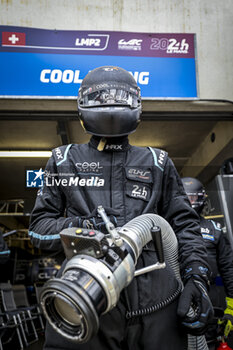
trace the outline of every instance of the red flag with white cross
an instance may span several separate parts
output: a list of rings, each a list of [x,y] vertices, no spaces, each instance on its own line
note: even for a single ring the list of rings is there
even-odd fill
[[[25,46],[26,44],[26,35],[25,33],[13,32],[2,32],[2,46],[10,46]]]

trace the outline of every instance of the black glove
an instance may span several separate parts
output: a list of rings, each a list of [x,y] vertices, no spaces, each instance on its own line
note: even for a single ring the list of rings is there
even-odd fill
[[[207,292],[208,288],[208,268],[201,266],[194,266],[194,267],[187,269],[183,277],[185,286],[181,295],[178,306],[177,313],[181,321],[182,326],[186,329],[187,333],[195,335],[202,335],[205,333],[209,323],[213,317],[214,314],[213,307]],[[199,274],[194,273],[199,271]]]
[[[208,326],[208,324],[213,317],[214,313],[213,311],[213,307],[209,298],[205,284],[201,279],[194,276],[189,279],[185,285],[184,289],[180,297],[177,313],[181,320],[181,325],[186,328],[187,333],[195,335],[201,335],[205,333]]]
[[[104,233],[108,233],[106,230],[105,223],[104,223],[102,218],[101,217],[98,213],[97,209],[95,209],[87,216],[83,216],[78,218],[78,227],[83,227],[89,229],[95,229],[100,231]],[[117,226],[117,215],[119,215],[119,213],[111,208],[105,207],[105,211],[110,221],[115,225],[113,226]]]

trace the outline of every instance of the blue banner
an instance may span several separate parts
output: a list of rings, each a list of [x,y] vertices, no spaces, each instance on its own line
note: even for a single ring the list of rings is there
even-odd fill
[[[197,98],[196,67],[194,44],[194,34],[148,34],[117,32],[86,32],[68,31],[57,31],[54,39],[55,31],[16,27],[0,26],[2,32],[0,54],[0,97],[22,97],[55,98],[59,97],[70,98],[76,98],[81,81],[89,71],[99,66],[108,65],[119,66],[131,72],[141,89],[143,98]],[[68,37],[73,37],[74,47],[71,47],[70,41],[64,39]],[[49,40],[47,31],[51,35]]]

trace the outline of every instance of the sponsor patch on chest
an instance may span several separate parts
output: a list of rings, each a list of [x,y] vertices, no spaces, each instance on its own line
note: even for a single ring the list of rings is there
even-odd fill
[[[135,184],[131,183],[127,183],[126,188],[126,194],[130,197],[144,200],[145,201],[149,201],[151,192],[150,188],[148,185],[139,183]]]
[[[206,227],[201,227],[201,233],[203,234],[204,233],[209,234],[210,232],[210,230]]]
[[[207,227],[201,227],[201,232],[203,239],[208,240],[214,241],[214,237],[212,233],[211,235],[211,230]]]
[[[202,233],[202,235],[203,239],[208,240],[214,241],[214,236],[210,234]]]
[[[146,169],[134,167],[130,167],[126,168],[126,177],[131,180],[134,180],[142,182],[151,183],[152,181],[152,174],[150,169]]]

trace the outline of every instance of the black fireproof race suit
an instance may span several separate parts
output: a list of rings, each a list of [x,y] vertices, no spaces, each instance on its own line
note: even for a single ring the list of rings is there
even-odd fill
[[[200,219],[201,233],[205,243],[207,249],[208,257],[208,262],[212,272],[210,281],[212,286],[219,282],[215,280],[220,274],[227,296],[233,299],[233,252],[229,242],[226,236],[222,231],[221,224],[212,220],[208,220],[202,217]]]
[[[53,154],[47,163],[46,170],[45,185],[39,193],[32,213],[29,234],[34,245],[39,248],[51,250],[61,250],[61,245],[59,233],[63,228],[99,224],[96,214],[96,209],[99,205],[103,206],[116,225],[120,227],[132,219],[144,213],[155,213],[162,216],[171,224],[179,242],[179,255],[181,271],[195,263],[206,265],[207,254],[200,231],[199,217],[191,207],[183,188],[182,183],[172,162],[165,151],[156,149],[137,147],[129,145],[127,137],[108,140],[102,152],[97,149],[100,139],[93,135],[88,144],[62,146],[53,150]],[[177,300],[160,310],[145,316],[136,317],[128,320],[125,316],[127,312],[145,308],[158,303],[166,299],[179,287],[170,266],[162,270],[157,270],[134,278],[130,285],[121,293],[120,299],[116,307],[106,314],[100,317],[100,328],[98,334],[88,343],[80,345],[69,342],[57,334],[48,325],[44,349],[49,350],[55,349],[118,350],[122,349],[147,350],[180,350],[187,349],[186,335],[179,328],[179,324],[176,314]],[[155,249],[152,244],[147,244],[138,260],[137,269],[155,263],[157,259]]]
[[[221,308],[223,311],[226,307],[224,297],[225,296],[233,298],[233,252],[229,242],[226,236],[222,231],[221,224],[217,222],[212,220],[208,220],[201,216],[200,218],[201,232],[203,238],[207,249],[208,259],[208,263],[210,267],[211,271],[210,286],[209,295],[212,303],[215,308]],[[217,321],[215,318],[210,325],[208,331],[206,335],[208,341],[216,339],[217,335]],[[224,286],[224,293],[223,289]]]

